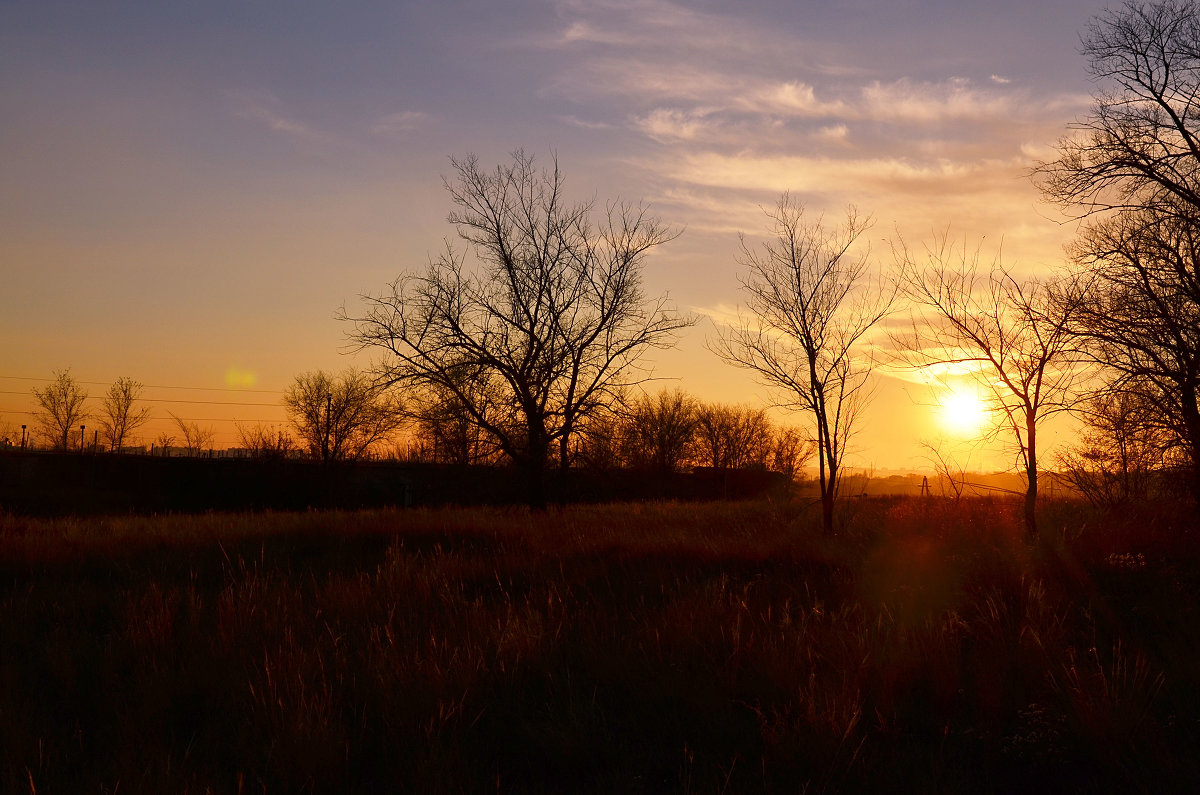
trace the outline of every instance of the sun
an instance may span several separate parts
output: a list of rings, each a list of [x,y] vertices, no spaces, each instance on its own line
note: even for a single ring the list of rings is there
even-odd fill
[[[975,437],[982,434],[988,422],[988,408],[984,399],[972,387],[961,386],[950,388],[941,398],[939,402],[941,424],[946,431],[961,438]]]

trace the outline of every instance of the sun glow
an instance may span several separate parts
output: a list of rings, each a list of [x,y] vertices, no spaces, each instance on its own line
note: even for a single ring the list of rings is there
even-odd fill
[[[939,402],[941,426],[948,432],[962,438],[980,436],[988,423],[988,409],[985,400],[972,387],[951,387],[941,398]]]

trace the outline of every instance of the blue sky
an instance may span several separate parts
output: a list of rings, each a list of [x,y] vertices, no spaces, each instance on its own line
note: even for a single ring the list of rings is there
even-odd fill
[[[409,269],[420,269],[450,233],[441,183],[450,155],[471,152],[496,163],[517,147],[558,160],[577,196],[643,201],[685,233],[648,261],[647,283],[690,310],[718,317],[737,304],[737,233],[763,229],[761,209],[788,188],[815,212],[837,217],[849,202],[877,218],[869,243],[882,266],[898,236],[916,245],[940,230],[1003,248],[1006,261],[1034,271],[1057,264],[1072,230],[1038,197],[1027,171],[1088,107],[1090,86],[1078,48],[1078,32],[1103,6],[1095,2],[758,2],[734,3],[637,0],[325,4],[304,2],[61,3],[0,1],[0,325],[0,376],[42,377],[68,365],[79,379],[106,382],[126,373],[148,384],[282,389],[298,371],[347,365],[336,309]],[[766,396],[747,377],[718,362],[704,348],[705,323],[658,360],[657,373],[706,399],[754,403]],[[891,384],[876,415],[889,428],[913,410],[901,385]],[[25,407],[21,396],[2,395],[0,421]],[[27,390],[11,379],[0,390]],[[252,419],[283,416],[269,408]]]

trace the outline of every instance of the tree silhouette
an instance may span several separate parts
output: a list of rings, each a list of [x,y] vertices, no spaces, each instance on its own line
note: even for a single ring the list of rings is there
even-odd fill
[[[169,414],[182,436],[183,444],[188,456],[200,456],[206,448],[211,448],[215,437],[215,431],[210,427],[201,426],[198,422],[185,420],[173,414]],[[165,434],[159,438],[165,448],[171,445],[165,440]]]
[[[1192,469],[1191,492],[1200,504],[1200,216],[1180,208],[1171,214],[1150,210],[1121,213],[1086,228],[1072,247],[1072,257],[1081,270],[1073,291],[1087,300],[1078,300],[1075,325],[1085,342],[1084,349],[1114,376],[1110,385],[1115,391],[1148,395],[1145,406],[1154,410],[1146,417],[1168,432],[1175,446],[1184,451]]]
[[[766,467],[772,455],[772,448],[775,438],[772,426],[764,410],[745,407],[716,404],[702,405],[697,413],[696,458],[699,464],[720,469],[735,469],[753,466]]]
[[[653,395],[644,394],[631,400],[624,414],[621,446],[624,460],[631,466],[666,472],[680,471],[692,455],[698,416],[698,405],[695,399],[679,389],[669,390],[664,389]]]
[[[546,503],[544,474],[555,445],[560,466],[569,464],[571,437],[587,417],[606,406],[620,389],[648,377],[639,364],[645,349],[670,345],[677,331],[693,322],[670,309],[665,296],[647,300],[640,279],[646,253],[677,235],[640,207],[611,203],[598,221],[592,221],[593,202],[567,203],[557,161],[548,172],[535,168],[533,157],[518,150],[509,163],[485,171],[474,156],[451,160],[456,176],[444,183],[455,209],[449,216],[463,248],[447,243],[445,252],[421,274],[404,273],[383,294],[363,297],[366,311],[353,317],[343,310],[341,317],[354,323],[349,339],[360,348],[381,349],[387,356],[378,373],[385,382],[441,388],[456,396],[468,415],[525,472],[529,505],[537,507]]]
[[[1059,453],[1056,463],[1058,469],[1092,504],[1112,506],[1145,499],[1151,494],[1156,473],[1160,473],[1166,461],[1177,448],[1171,433],[1155,420],[1159,411],[1152,396],[1136,389],[1108,388],[1092,396],[1079,411],[1085,422],[1078,444]]]
[[[373,447],[391,437],[405,422],[403,403],[395,393],[363,372],[350,368],[337,377],[320,370],[298,375],[284,394],[283,403],[300,441],[307,446],[310,455],[327,464],[333,461],[359,459]]]
[[[289,457],[298,447],[296,439],[282,427],[261,424],[247,425],[236,423],[239,445],[254,459],[279,459]]]
[[[136,407],[144,386],[130,377],[122,376],[112,383],[102,400],[100,418],[100,436],[109,449],[118,453],[133,433],[148,421],[150,416],[149,407]]]
[[[414,435],[423,459],[435,462],[459,465],[493,463],[499,458],[499,451],[493,438],[482,430],[456,392],[439,385],[427,385],[423,388],[411,390],[408,413],[415,422]],[[472,395],[472,404],[489,412],[493,423],[501,424],[500,412],[506,409],[506,400],[494,399],[496,394],[489,384],[467,368],[459,368],[456,375],[461,390]]]
[[[1024,515],[1027,535],[1037,536],[1036,506],[1039,468],[1038,422],[1070,405],[1077,372],[1073,366],[1076,342],[1069,325],[1080,302],[1058,300],[1052,284],[1042,280],[1018,278],[996,258],[986,273],[980,273],[980,251],[969,252],[965,245],[958,252],[943,236],[919,258],[903,247],[899,252],[903,266],[902,288],[917,306],[908,335],[896,334],[900,357],[914,367],[953,366],[973,378],[982,394],[990,395],[990,408],[999,412],[1016,448],[1016,458],[1026,480]]]
[[[1192,0],[1164,0],[1160,2],[1128,2],[1093,19],[1082,37],[1082,49],[1090,72],[1099,85],[1090,114],[1076,125],[1075,132],[1059,141],[1057,158],[1039,164],[1034,173],[1047,196],[1062,204],[1089,214],[1102,210],[1156,208],[1169,213],[1181,205],[1200,212],[1200,10]]]
[[[855,255],[851,249],[870,223],[849,209],[844,226],[827,229],[820,219],[810,223],[803,207],[785,192],[774,209],[768,212],[772,238],[755,249],[743,238],[739,262],[747,271],[742,281],[749,315],[720,331],[709,347],[728,362],[749,369],[781,395],[781,405],[805,411],[812,423],[817,452],[824,532],[834,531],[834,507],[840,487],[843,457],[869,395],[867,384],[873,365],[870,357],[863,355],[867,333],[888,313],[895,291],[869,283],[869,265],[866,253]]]
[[[91,416],[84,406],[88,396],[71,375],[69,369],[54,372],[54,380],[42,388],[35,387],[32,391],[39,408],[34,412],[34,423],[55,450],[69,450],[72,446],[73,432]]]

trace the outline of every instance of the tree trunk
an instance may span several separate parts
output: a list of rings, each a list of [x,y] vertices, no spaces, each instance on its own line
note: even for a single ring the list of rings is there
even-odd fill
[[[834,524],[833,520],[834,512],[834,471],[832,467],[832,462],[828,460],[824,436],[824,426],[818,421],[818,464],[820,496],[822,507],[822,530],[827,537],[834,534]]]
[[[1191,496],[1196,506],[1200,509],[1200,401],[1197,396],[1196,390],[1184,387],[1181,404],[1185,431],[1189,437],[1186,441],[1191,460],[1190,486]]]
[[[1024,520],[1027,539],[1032,540],[1037,539],[1038,533],[1036,514],[1036,504],[1038,489],[1038,467],[1036,437],[1036,419],[1031,412],[1027,415],[1026,423],[1027,437],[1027,487],[1024,503]]]
[[[831,489],[823,492],[821,497],[822,507],[822,525],[823,533],[827,536],[832,536],[834,532],[834,497]]]
[[[827,452],[821,463],[821,491],[822,513],[822,531],[827,536],[831,536],[835,533],[834,518],[834,513],[836,494],[836,486],[838,474],[837,464],[831,452]]]
[[[540,464],[530,460],[525,467],[525,474],[527,497],[527,503],[530,509],[538,511],[546,510],[547,502],[545,480],[545,469],[544,464]]]
[[[569,434],[565,433],[559,438],[558,463],[558,469],[565,473],[569,467]]]
[[[534,510],[544,510],[547,506],[546,481],[546,459],[550,446],[543,434],[531,433],[528,440],[527,457],[523,463],[526,485],[528,506]]]

